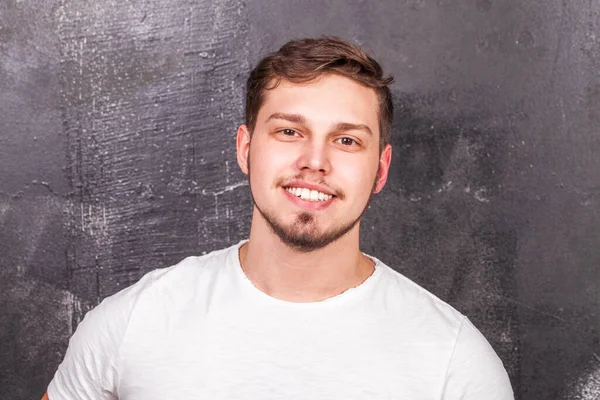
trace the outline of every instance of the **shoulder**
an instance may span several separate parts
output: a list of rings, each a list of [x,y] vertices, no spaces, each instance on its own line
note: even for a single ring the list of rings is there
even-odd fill
[[[145,274],[134,284],[106,298],[94,309],[87,314],[102,313],[108,310],[116,316],[126,317],[137,304],[140,299],[157,292],[171,291],[178,292],[197,289],[198,282],[209,276],[222,272],[222,267],[225,266],[237,247],[237,245],[225,249],[217,250],[201,256],[189,256],[178,263],[169,267],[155,269]]]
[[[444,386],[443,399],[478,399],[482,398],[504,400],[512,399],[512,389],[506,372],[501,361],[489,343],[467,317],[433,294],[377,259],[383,269],[378,295],[385,299],[386,307],[391,310],[404,326],[408,326],[412,337],[416,336],[419,343],[426,343],[436,349],[435,353],[438,361],[444,360],[446,375]]]
[[[97,306],[87,313],[70,340],[66,354],[49,387],[50,398],[106,398],[105,393],[115,393],[120,367],[120,356],[123,343],[135,315],[139,313],[152,317],[153,313],[152,307],[158,305],[166,309],[175,301],[180,304],[196,293],[199,281],[211,281],[210,276],[221,272],[224,268],[217,268],[226,264],[236,251],[236,245],[226,249],[215,251],[203,256],[186,258],[174,266],[154,270],[145,274],[138,282],[106,298]]]
[[[238,256],[238,249],[241,243],[230,247],[212,252],[205,255],[188,257],[177,264],[167,268],[155,270],[147,274],[139,281],[140,287],[133,289],[131,295],[136,297],[135,306],[136,310],[143,304],[150,303],[155,306],[179,303],[185,303],[197,298],[198,293],[206,293],[217,284],[222,284],[227,281],[234,271],[232,267]]]
[[[464,315],[429,291],[419,285],[381,261],[375,258],[378,267],[382,269],[376,296],[380,297],[381,301],[385,301],[385,307],[398,316],[402,316],[404,321],[413,321],[427,328],[434,328],[451,331],[453,335],[457,335],[465,317]]]

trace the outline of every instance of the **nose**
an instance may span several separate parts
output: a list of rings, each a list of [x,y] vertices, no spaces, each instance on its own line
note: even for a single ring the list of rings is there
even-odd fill
[[[330,173],[331,167],[330,158],[328,146],[324,143],[319,142],[315,140],[309,140],[304,143],[300,157],[298,159],[298,168],[301,170],[305,170],[317,172],[324,174]]]

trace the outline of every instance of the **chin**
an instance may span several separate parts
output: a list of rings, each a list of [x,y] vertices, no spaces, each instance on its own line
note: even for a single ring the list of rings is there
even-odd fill
[[[291,223],[284,224],[272,215],[262,212],[258,206],[257,208],[270,227],[272,232],[287,246],[297,251],[308,252],[323,248],[338,240],[348,233],[358,223],[359,218],[341,225],[328,229],[321,229],[314,214],[309,212],[302,212],[296,215],[295,220]]]

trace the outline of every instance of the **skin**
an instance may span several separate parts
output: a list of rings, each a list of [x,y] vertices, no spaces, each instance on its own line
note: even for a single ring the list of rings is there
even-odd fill
[[[374,263],[359,250],[360,219],[372,194],[380,192],[387,180],[392,150],[388,144],[381,152],[379,146],[378,101],[375,91],[344,77],[329,74],[309,83],[297,84],[284,80],[274,89],[267,91],[265,102],[259,112],[256,125],[251,136],[247,126],[241,124],[237,133],[237,157],[240,168],[249,178],[253,198],[255,203],[249,240],[240,250],[240,259],[244,272],[257,288],[273,297],[290,302],[311,302],[327,299],[359,285],[374,272]],[[336,196],[325,205],[300,201],[283,188],[291,184],[296,187],[317,187]],[[342,236],[319,248],[300,248],[284,241],[272,228],[274,223],[291,236],[317,240],[347,229]]]
[[[379,146],[378,102],[375,91],[346,78],[335,75],[325,75],[315,81],[301,85],[282,81],[278,87],[267,92],[265,104],[260,109],[252,138],[246,125],[240,125],[237,134],[237,161],[242,171],[249,176],[254,205],[249,241],[240,250],[240,259],[244,272],[258,289],[273,297],[289,302],[312,302],[327,299],[359,285],[374,272],[373,261],[362,254],[359,248],[360,219],[372,195],[381,191],[387,180],[392,151],[390,144],[380,151]],[[290,234],[316,239],[347,229],[342,236],[319,248],[308,250],[295,247],[283,242],[264,217],[265,213]],[[292,180],[296,187],[315,185],[336,196],[327,205],[303,202],[290,196],[283,187]],[[41,400],[49,400],[46,393]]]

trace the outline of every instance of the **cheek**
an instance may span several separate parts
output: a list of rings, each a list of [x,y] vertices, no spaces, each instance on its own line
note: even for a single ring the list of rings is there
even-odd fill
[[[250,147],[250,158],[249,163],[251,174],[251,183],[255,183],[268,181],[272,181],[286,172],[291,164],[292,156],[289,152],[285,152],[280,149],[270,148],[258,143]]]
[[[372,187],[377,175],[377,169],[378,163],[374,168],[374,164],[371,160],[362,162],[352,160],[352,162],[346,162],[342,168],[338,168],[338,176],[340,177],[342,185],[344,185],[347,189],[355,192],[354,196],[361,197],[364,191],[364,196],[369,197]]]

